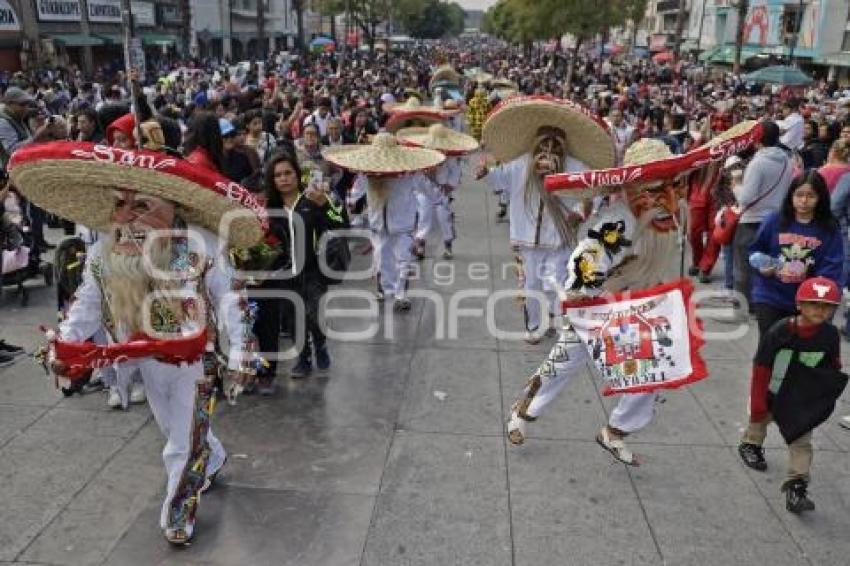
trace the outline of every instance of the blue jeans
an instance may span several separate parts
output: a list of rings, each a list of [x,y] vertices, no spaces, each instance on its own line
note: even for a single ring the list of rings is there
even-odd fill
[[[734,265],[731,245],[725,245],[721,247],[721,251],[724,257],[724,288],[730,290],[734,288],[733,265]]]

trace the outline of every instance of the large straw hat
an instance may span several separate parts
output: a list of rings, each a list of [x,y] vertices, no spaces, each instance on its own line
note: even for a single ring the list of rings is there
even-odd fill
[[[640,140],[628,148],[624,157],[625,164],[621,167],[571,173],[565,173],[547,176],[544,182],[545,188],[550,191],[566,191],[574,195],[594,194],[618,186],[639,186],[672,179],[713,164],[721,165],[730,157],[754,145],[761,138],[761,123],[754,121],[744,121],[720,134],[707,143],[682,155],[671,155],[668,147],[663,141],[655,139],[646,139]]]
[[[457,71],[450,65],[442,65],[435,70],[430,81],[429,86],[432,89],[440,83],[451,84],[459,84],[461,78]]]
[[[397,132],[397,137],[400,143],[410,146],[427,148],[436,150],[448,156],[461,156],[472,152],[478,149],[478,142],[471,136],[456,131],[441,124],[435,124],[427,128],[420,127],[403,129]]]
[[[407,173],[429,169],[441,164],[446,159],[443,154],[435,150],[418,148],[410,148],[399,145],[395,137],[388,133],[379,133],[374,138],[371,145],[346,145],[327,148],[322,152],[325,159],[338,167],[372,176],[396,176]]]
[[[509,99],[501,103],[489,115],[482,129],[482,145],[498,160],[504,162],[510,161],[530,151],[541,127],[555,127],[565,131],[567,153],[595,170],[613,166],[615,162],[615,146],[606,124],[586,109],[572,102],[547,96],[524,96]]]
[[[124,188],[166,199],[180,205],[188,223],[202,226],[216,233],[224,229],[231,246],[248,247],[261,240],[267,220],[266,210],[248,190],[217,173],[163,153],[140,150],[126,150],[84,142],[52,142],[26,146],[15,152],[9,164],[10,176],[17,189],[33,203],[55,214],[94,229],[109,229],[113,205],[110,190]]]
[[[438,108],[413,105],[408,106],[407,104],[396,107],[390,111],[390,116],[385,125],[385,129],[389,132],[393,133],[403,128],[422,126],[428,126],[434,124],[440,123],[449,116]]]

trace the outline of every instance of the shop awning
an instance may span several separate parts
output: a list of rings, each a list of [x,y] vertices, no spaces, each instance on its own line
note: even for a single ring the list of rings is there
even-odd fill
[[[123,45],[123,35],[119,34],[107,34],[99,33],[95,35],[101,38],[105,41],[107,45]]]
[[[723,45],[717,46],[702,53],[699,57],[699,61],[710,63],[718,63],[733,64],[735,56],[735,45]],[[762,52],[762,48],[758,47],[743,47],[741,53],[741,60],[742,64],[748,58],[756,55]]]
[[[166,47],[174,45],[178,42],[178,38],[171,35],[148,33],[142,33],[141,36],[143,44],[148,45],[166,46]]]
[[[850,52],[839,52],[835,53],[825,54],[814,58],[812,62],[816,64],[835,66],[850,67]]]
[[[52,39],[53,41],[66,47],[99,46],[105,44],[105,41],[101,37],[89,35],[77,34],[60,34],[56,35],[49,35],[47,39]]]

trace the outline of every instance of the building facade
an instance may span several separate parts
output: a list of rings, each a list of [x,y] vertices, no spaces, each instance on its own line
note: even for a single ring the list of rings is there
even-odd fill
[[[297,19],[291,0],[191,0],[191,51],[194,55],[236,61],[265,54],[278,49],[285,49],[293,47],[297,36]],[[264,39],[261,46],[258,31],[258,1],[264,3],[263,21]]]

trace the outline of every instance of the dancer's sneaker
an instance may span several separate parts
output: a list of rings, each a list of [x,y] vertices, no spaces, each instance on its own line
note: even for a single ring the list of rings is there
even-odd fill
[[[610,453],[617,460],[627,465],[634,466],[640,466],[639,458],[628,448],[623,439],[613,435],[607,425],[598,432],[596,439],[597,443]]]
[[[401,297],[403,298],[398,298],[394,301],[393,308],[395,312],[406,312],[410,311],[412,304],[410,299],[405,297]]]
[[[507,425],[507,437],[510,443],[514,445],[520,445],[524,443],[526,436],[526,432],[527,420],[520,417],[516,404],[512,409],[510,419]]]
[[[121,397],[117,386],[110,386],[109,389],[107,399],[107,406],[114,409],[122,409],[122,404]]]
[[[131,404],[141,404],[146,402],[146,396],[143,383],[137,381],[133,381],[130,385],[130,389],[129,400]]]

